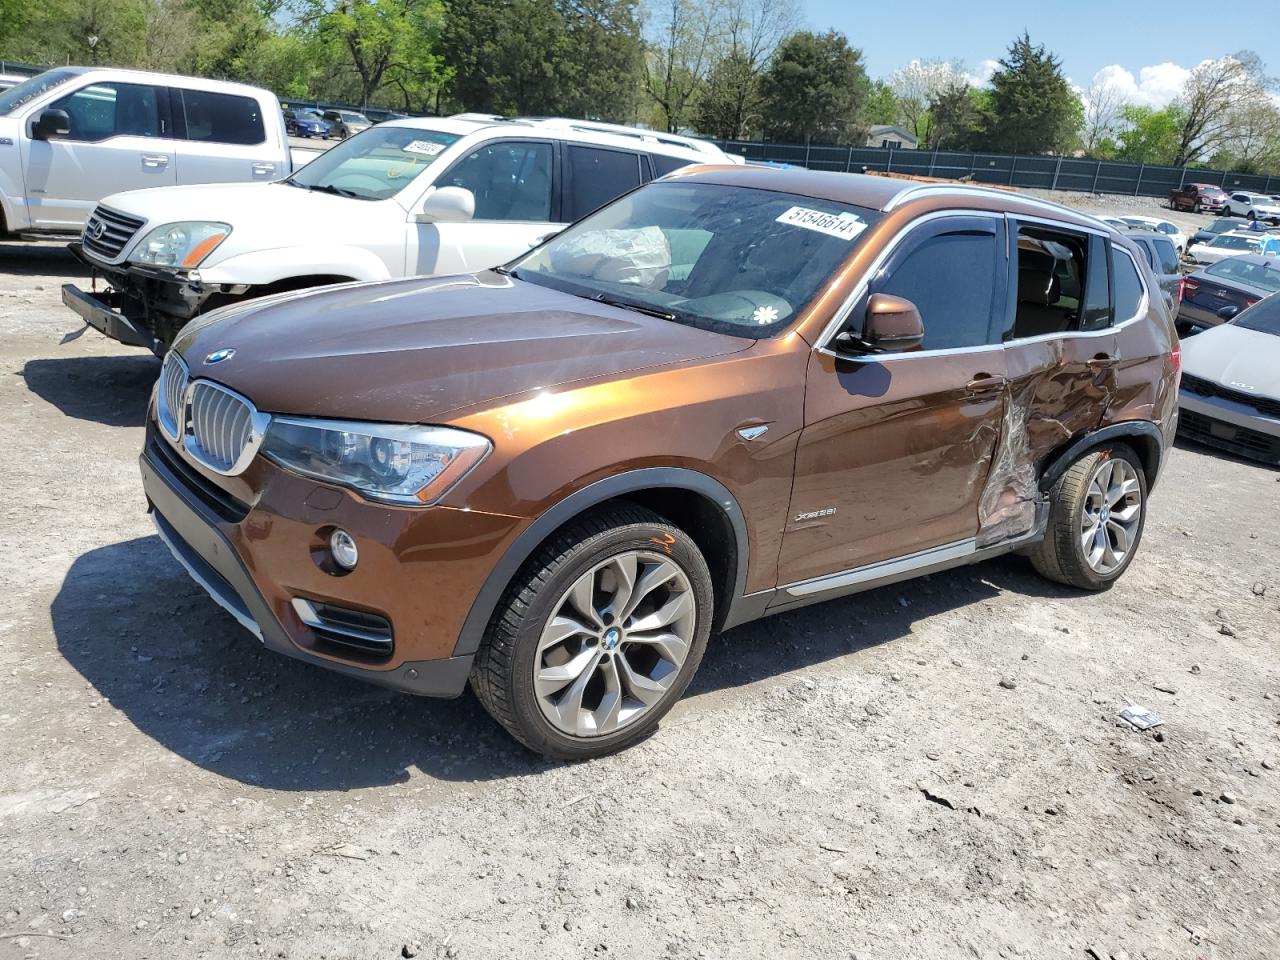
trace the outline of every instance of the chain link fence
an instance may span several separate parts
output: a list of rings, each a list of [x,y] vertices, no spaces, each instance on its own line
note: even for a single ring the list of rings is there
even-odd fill
[[[753,161],[791,164],[817,170],[851,172],[878,171],[1040,189],[1161,197],[1188,183],[1205,183],[1220,186],[1229,191],[1241,190],[1267,194],[1280,194],[1280,175],[1254,175],[1199,168],[1159,166],[1061,157],[918,150],[898,148],[767,143],[754,141],[714,140],[721,149]]]

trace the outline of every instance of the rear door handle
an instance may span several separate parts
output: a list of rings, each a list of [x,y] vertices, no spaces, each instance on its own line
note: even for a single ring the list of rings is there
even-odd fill
[[[1117,359],[1105,354],[1098,354],[1086,361],[1086,364],[1091,370],[1098,371],[1112,367],[1117,363]]]
[[[276,164],[268,162],[255,162],[252,168],[253,174],[257,176],[268,175],[274,173],[276,169]]]
[[[980,374],[968,383],[965,389],[968,394],[975,397],[984,397],[1001,390],[1007,385],[1007,378],[998,375],[994,376]]]
[[[143,154],[141,158],[143,168],[157,169],[161,169],[167,166],[169,159],[167,155],[153,155]]]

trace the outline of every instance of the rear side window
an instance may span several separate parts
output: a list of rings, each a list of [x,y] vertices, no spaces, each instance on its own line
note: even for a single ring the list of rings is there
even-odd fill
[[[239,145],[254,145],[263,143],[266,139],[264,122],[258,101],[250,97],[185,89],[180,91],[186,122],[186,140]]]
[[[1157,269],[1162,274],[1173,274],[1179,271],[1178,259],[1176,249],[1172,242],[1167,240],[1157,239],[1153,243],[1158,259]]]
[[[1117,322],[1123,322],[1133,318],[1139,314],[1145,291],[1135,263],[1126,252],[1113,245],[1111,253],[1111,265],[1113,274],[1115,315]]]
[[[569,145],[567,151],[570,180],[570,191],[568,201],[568,220],[576,221],[641,184],[640,156],[633,153],[573,145]]]
[[[935,236],[923,242],[892,270],[875,291],[905,298],[915,304],[922,317],[925,333],[923,349],[931,350],[984,345],[992,342],[991,329],[996,297],[996,281],[999,246],[995,235],[981,232],[954,232]]]
[[[655,154],[651,154],[650,159],[653,166],[655,177],[660,177],[697,162],[692,160]]]
[[[1079,329],[1086,279],[1085,267],[1089,242],[1086,236],[1037,227],[1019,226],[1017,239],[1016,309],[1014,327],[1006,339],[1018,339]]]
[[[153,86],[113,82],[97,84],[83,88],[52,103],[51,108],[65,110],[70,118],[70,134],[66,139],[83,142],[96,142],[117,136],[161,137],[166,135],[162,128],[160,108],[160,91]]]

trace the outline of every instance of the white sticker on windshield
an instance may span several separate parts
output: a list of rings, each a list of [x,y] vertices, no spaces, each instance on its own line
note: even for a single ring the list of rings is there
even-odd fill
[[[445,150],[445,145],[440,143],[424,140],[414,140],[405,145],[402,149],[405,152],[416,153],[430,156],[434,156]]]
[[[776,222],[783,223],[811,230],[850,241],[856,238],[868,225],[852,213],[844,212],[833,214],[798,206],[793,206],[777,218]]]

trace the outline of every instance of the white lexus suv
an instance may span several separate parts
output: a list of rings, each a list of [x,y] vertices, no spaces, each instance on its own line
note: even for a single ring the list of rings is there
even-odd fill
[[[164,353],[181,327],[200,312],[248,298],[334,283],[477,271],[503,264],[588,213],[645,182],[692,163],[742,163],[702,140],[626,127],[562,119],[513,120],[464,113],[454,117],[389,121],[356,134],[279,182],[144,190],[108,196],[92,215],[76,251],[110,289],[96,294],[65,284],[62,300],[89,324],[114,339]]]

